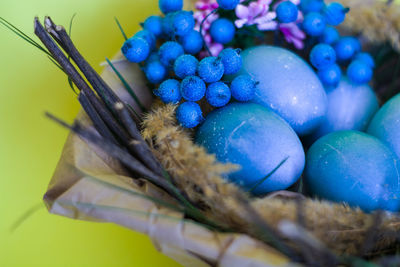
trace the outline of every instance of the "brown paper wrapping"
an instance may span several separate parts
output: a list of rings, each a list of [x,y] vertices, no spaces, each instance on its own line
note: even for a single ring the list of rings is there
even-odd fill
[[[282,254],[260,242],[245,235],[214,232],[199,224],[183,218],[183,214],[156,204],[152,201],[143,197],[143,195],[151,196],[169,202],[175,202],[168,195],[153,185],[142,180],[134,180],[127,176],[121,165],[117,161],[103,153],[100,148],[91,146],[75,135],[71,133],[66,142],[62,155],[44,198],[48,210],[52,213],[76,219],[104,222],[111,222],[148,235],[158,250],[185,266],[280,266],[295,266]],[[151,104],[151,94],[145,83],[144,77],[137,65],[128,63],[119,56],[113,63],[147,107]],[[137,108],[124,89],[122,84],[110,67],[107,67],[102,76],[111,87],[125,100]],[[82,111],[78,116],[78,120],[87,126],[90,122]]]

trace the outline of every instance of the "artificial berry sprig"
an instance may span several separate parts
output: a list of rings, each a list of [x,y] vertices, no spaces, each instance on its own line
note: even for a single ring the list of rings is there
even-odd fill
[[[341,37],[339,33],[334,27],[340,25],[345,19],[346,13],[349,13],[349,8],[345,8],[342,4],[335,2],[326,5],[323,0],[301,0],[300,7],[305,16],[302,26],[305,32],[310,36],[318,38],[319,43],[314,46],[310,54],[310,62],[318,71],[318,75],[322,83],[328,87],[335,87],[339,84],[342,74],[342,70],[339,65],[347,69],[346,72],[348,79],[355,84],[362,84],[367,83],[372,79],[374,62],[372,58],[369,54],[361,52],[361,44],[357,38],[349,36],[345,36]]]
[[[200,0],[196,3],[197,13],[182,10],[184,0],[159,0],[160,9],[165,16],[150,16],[141,24],[143,29],[127,40],[122,47],[123,54],[131,62],[140,63],[148,81],[157,86],[153,93],[166,103],[180,104],[177,110],[177,119],[182,126],[189,128],[196,127],[203,119],[201,108],[196,102],[205,98],[210,105],[217,108],[225,106],[232,100],[239,101],[250,101],[254,96],[257,82],[247,75],[232,76],[230,84],[221,81],[225,75],[236,75],[242,67],[240,49],[224,48],[227,44],[234,45],[236,33],[243,28],[256,26],[258,32],[281,32],[288,43],[292,43],[298,49],[302,49],[304,39],[309,36],[309,43],[313,44],[309,57],[310,62],[316,69],[321,82],[327,87],[336,87],[342,78],[342,69],[346,69],[347,76],[351,82],[360,84],[369,82],[373,76],[374,61],[370,55],[361,51],[361,44],[357,38],[349,36],[341,36],[335,27],[343,22],[349,9],[338,3],[325,4],[323,0],[252,0],[247,1],[233,0]]]

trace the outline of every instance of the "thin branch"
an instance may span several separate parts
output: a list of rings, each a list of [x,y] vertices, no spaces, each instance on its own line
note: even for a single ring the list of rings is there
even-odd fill
[[[79,94],[78,99],[82,107],[93,123],[94,126],[101,136],[115,144],[118,144],[118,142],[99,114],[93,106],[90,100],[86,94],[83,91]]]
[[[127,167],[139,175],[148,180],[154,184],[166,190],[171,195],[176,195],[175,190],[176,189],[172,189],[170,184],[164,179],[158,176],[148,169],[141,163],[127,152],[118,146],[105,139],[89,130],[90,129],[84,129],[77,121],[74,125],[70,125],[58,118],[51,114],[46,112],[45,115],[52,120],[56,122],[62,126],[69,129],[88,142],[102,149],[108,154],[113,157],[119,160]]]
[[[122,122],[130,135],[134,140],[135,152],[140,155],[146,165],[147,166],[158,174],[162,176],[162,171],[163,169],[161,165],[155,157],[151,151],[148,145],[144,140],[141,135],[136,125],[125,106],[122,102],[115,103],[115,108],[117,111]]]
[[[93,88],[104,101],[110,109],[113,110],[113,105],[120,100],[118,97],[90,65],[83,57],[80,53],[76,48],[63,26],[55,25],[51,18],[47,17],[46,16],[45,21],[46,29],[60,45],[66,53],[70,55],[73,60],[89,82],[93,87]]]

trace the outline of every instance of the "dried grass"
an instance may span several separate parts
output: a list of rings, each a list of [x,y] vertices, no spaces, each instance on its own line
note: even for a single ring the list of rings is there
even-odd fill
[[[177,186],[186,193],[191,200],[203,208],[208,216],[222,222],[231,227],[253,236],[257,234],[250,229],[253,222],[246,214],[245,207],[238,199],[245,199],[250,201],[251,205],[274,230],[278,231],[280,222],[287,220],[298,223],[299,208],[304,222],[303,227],[310,231],[313,235],[319,239],[329,248],[339,254],[356,254],[364,243],[366,234],[374,221],[374,215],[365,213],[358,209],[351,208],[345,205],[309,199],[304,200],[275,198],[251,199],[235,185],[227,182],[223,179],[222,174],[236,170],[236,165],[218,163],[214,155],[210,155],[201,147],[194,144],[191,137],[191,132],[178,126],[174,116],[175,106],[158,103],[153,106],[153,111],[145,116],[143,124],[143,137],[152,144],[154,152],[163,165],[172,175]],[[385,216],[382,223],[379,227],[379,239],[373,248],[367,252],[386,250],[396,242],[396,231],[400,231],[400,219],[396,217]]]
[[[387,4],[387,1],[359,0],[338,0],[345,6],[350,7],[350,11],[347,15],[345,21],[341,27],[348,29],[357,34],[362,34],[367,41],[371,43],[379,44],[387,42],[391,44],[396,51],[400,52],[400,5],[393,4]]]

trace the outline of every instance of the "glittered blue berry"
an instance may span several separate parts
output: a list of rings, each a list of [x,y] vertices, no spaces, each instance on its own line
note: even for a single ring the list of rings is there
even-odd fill
[[[347,69],[347,75],[350,81],[356,84],[364,84],[369,82],[372,78],[373,73],[372,68],[362,61],[358,60],[353,60]]]
[[[331,45],[335,43],[339,40],[340,36],[339,33],[336,28],[329,26],[327,26],[324,30],[322,34],[319,38],[319,41],[322,43],[330,44]]]
[[[325,5],[323,0],[301,0],[300,7],[300,8],[304,14],[312,12],[320,12],[324,6]]]
[[[356,38],[352,37],[341,37],[337,42],[334,47],[335,51],[336,51],[337,59],[340,61],[346,61],[351,59],[355,54],[361,50],[361,46],[359,41]]]
[[[180,43],[184,49],[185,53],[186,53],[194,55],[198,53],[202,50],[203,46],[203,39],[199,32],[195,30],[191,30],[188,34],[180,37],[179,40]]]
[[[345,19],[346,14],[349,10],[349,8],[344,8],[342,4],[336,2],[332,2],[334,3],[331,3],[327,6],[323,8],[322,14],[323,14],[326,20],[327,24],[331,25],[336,26],[342,23]]]
[[[192,11],[180,11],[175,13],[173,20],[174,34],[178,36],[183,36],[187,34],[191,31],[192,31],[195,25],[195,22]]]
[[[235,27],[233,23],[229,20],[225,18],[220,18],[212,22],[210,29],[210,34],[213,40],[218,43],[225,44],[226,44],[233,40],[235,33]]]
[[[176,59],[180,56],[184,54],[184,50],[180,44],[176,42],[169,41],[165,43],[160,47],[159,51],[159,55],[161,63],[167,67],[172,67]]]
[[[206,97],[207,101],[211,106],[216,107],[222,107],[229,103],[229,102],[231,98],[231,93],[230,89],[225,83],[221,82],[217,82],[209,85],[206,91]]]
[[[339,83],[341,79],[342,73],[341,69],[340,68],[337,64],[333,64],[329,66],[322,69],[318,71],[318,76],[325,87],[336,87]]]
[[[133,36],[136,37],[145,39],[148,43],[150,47],[151,51],[152,50],[155,48],[156,44],[156,38],[154,34],[147,30],[143,30],[139,31]]]
[[[225,48],[227,49],[222,50],[219,55],[218,57],[221,58],[223,66],[224,66],[224,74],[226,75],[230,75],[235,74],[241,69],[242,65],[242,59],[240,55],[241,50],[239,49]]]
[[[174,64],[174,71],[177,77],[183,79],[188,76],[192,76],[196,74],[197,69],[199,62],[195,57],[191,55],[185,54],[186,55],[182,55],[177,58]]]
[[[224,74],[224,67],[221,58],[213,57],[206,57],[200,61],[198,68],[198,73],[199,77],[203,79],[205,82],[210,83],[216,82],[220,80]]]
[[[220,8],[226,10],[231,10],[235,9],[238,4],[239,4],[240,0],[217,0],[217,2]]]
[[[179,81],[173,79],[169,79],[161,83],[158,89],[154,90],[154,94],[157,96],[165,103],[177,104],[181,100],[180,85]]]
[[[198,101],[202,99],[204,97],[206,89],[206,85],[205,85],[204,81],[197,76],[187,76],[187,77],[183,79],[180,86],[181,94],[183,98],[189,101]]]
[[[183,7],[183,0],[159,0],[159,7],[162,12],[162,13],[166,14],[172,12],[178,11],[182,9]]]
[[[375,67],[375,63],[373,58],[369,53],[361,52],[363,53],[359,53],[355,56],[354,60],[359,60],[363,62],[369,66],[369,67],[373,69]]]
[[[146,77],[150,83],[157,84],[163,81],[166,77],[168,73],[168,72],[165,66],[160,62],[156,60],[155,60],[148,62],[145,67],[145,73]]]
[[[247,74],[243,74],[238,76],[231,82],[231,86],[230,86],[232,97],[238,101],[243,102],[249,101],[253,99],[255,95],[256,85],[257,87],[257,82],[254,81],[250,75]]]
[[[302,25],[303,28],[306,33],[311,36],[320,36],[323,32],[326,26],[326,22],[324,17],[319,13],[313,12],[309,12],[304,18]]]
[[[121,50],[123,54],[126,58],[128,61],[138,63],[143,61],[146,60],[150,53],[150,46],[146,40],[142,38],[134,37],[133,37],[125,41],[125,42],[122,47]]]
[[[297,6],[293,3],[289,1],[283,1],[285,2],[281,2],[276,9],[276,13],[278,21],[281,23],[288,23],[296,21],[298,16],[298,10]]]
[[[330,65],[334,64],[336,61],[336,53],[335,51],[330,45],[326,44],[316,44],[312,49],[310,55],[310,61],[313,66],[318,69],[321,69]]]
[[[197,103],[193,102],[185,102],[181,104],[180,104],[176,111],[176,118],[180,125],[186,128],[193,128],[197,126],[204,120],[200,106]]]
[[[157,38],[161,37],[162,33],[162,18],[159,16],[150,16],[145,20],[143,24],[143,28],[148,31],[153,33]]]

